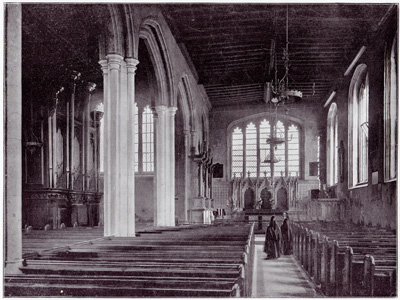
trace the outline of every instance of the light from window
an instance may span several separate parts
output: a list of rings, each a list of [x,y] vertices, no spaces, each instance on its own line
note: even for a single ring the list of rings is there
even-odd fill
[[[299,174],[300,170],[300,164],[299,166],[300,158],[299,137],[299,131],[297,126],[293,125],[292,125],[288,127],[288,135],[289,139],[288,144],[288,168],[289,176],[296,176]]]
[[[134,139],[134,152],[135,168],[135,172],[138,172],[139,170],[139,117],[137,103],[135,103],[135,117],[134,128],[135,132]]]
[[[274,176],[279,176],[284,175],[286,174],[285,170],[286,162],[285,156],[286,158],[285,151],[285,143],[279,145],[277,145],[274,151],[274,155],[277,159],[281,160],[280,161],[274,164]],[[278,121],[276,124],[276,136],[281,137],[285,136],[285,128],[282,122]]]
[[[329,110],[328,114],[327,127],[327,182],[328,186],[332,186],[338,183],[338,124],[337,107],[336,103],[332,103]]]
[[[248,172],[250,172],[250,177],[264,177],[295,176],[300,176],[300,130],[298,125],[280,120],[276,121],[276,129],[272,125],[272,120],[261,119],[239,125],[232,130],[231,169],[231,177],[249,176]],[[284,143],[276,146],[267,144],[267,138],[271,137],[273,129],[276,136],[285,139]],[[281,160],[276,163],[263,163],[267,156],[270,158],[278,158]]]
[[[241,176],[243,172],[243,136],[242,129],[238,128],[235,128],[232,134],[232,177],[241,177]]]
[[[263,163],[263,162],[268,154],[270,154],[271,148],[270,150],[270,145],[266,143],[266,139],[271,135],[271,129],[270,122],[265,119],[260,123],[260,137],[259,141],[260,145],[260,176],[264,176],[271,177],[271,168],[270,163]]]
[[[246,129],[246,176],[248,172],[249,172],[255,176],[257,173],[257,131],[255,126],[253,123],[249,123]]]
[[[397,92],[397,62],[396,58],[397,50],[397,33],[390,48],[388,47],[385,54],[385,75],[384,81],[385,85],[384,90],[384,156],[384,177],[385,181],[388,181],[396,179],[397,165]]]
[[[369,95],[369,82],[368,78],[367,67],[365,64],[361,64],[356,69],[353,76],[349,91],[349,167],[349,183],[350,187],[366,183],[368,180],[368,117]]]
[[[154,131],[153,114],[148,104],[144,109],[142,116],[142,154],[143,172],[154,172]]]
[[[358,119],[359,117],[358,130],[358,181],[361,182],[366,182],[368,179],[368,126],[362,125],[368,123],[368,89],[365,84],[361,84],[359,92]]]

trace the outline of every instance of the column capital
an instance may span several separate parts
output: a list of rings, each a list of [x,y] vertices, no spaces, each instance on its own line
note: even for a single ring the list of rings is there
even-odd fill
[[[158,113],[162,113],[167,111],[168,109],[168,107],[164,105],[158,105],[160,106],[155,106],[154,109],[155,112]]]
[[[176,107],[168,107],[168,110],[171,117],[175,116],[176,112],[178,108]]]
[[[139,65],[139,60],[132,58],[125,58],[126,65],[127,67],[128,73],[135,73],[135,72],[137,68],[138,63]]]
[[[121,55],[115,54],[110,54],[105,57],[107,58],[110,70],[116,69],[119,70],[122,60],[123,62],[123,57]]]
[[[98,62],[101,66],[102,72],[103,70],[103,75],[107,75],[108,73],[108,61],[106,59],[102,59],[104,60],[101,60]]]

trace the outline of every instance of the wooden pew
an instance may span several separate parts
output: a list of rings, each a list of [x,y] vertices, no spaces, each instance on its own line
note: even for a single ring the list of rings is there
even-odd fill
[[[164,230],[159,234],[144,232],[138,239],[112,238],[100,239],[84,244],[69,246],[65,249],[53,249],[37,253],[35,259],[26,259],[22,269],[23,276],[6,276],[5,295],[20,296],[32,295],[43,296],[130,296],[141,297],[152,296],[161,297],[165,296],[208,297],[251,296],[252,265],[254,253],[254,225],[245,229],[237,227],[233,233],[232,229],[222,226],[218,228],[218,233],[207,231],[207,227],[186,229],[185,233],[179,232],[179,238],[173,239],[173,235],[177,230]],[[32,239],[31,247],[39,246],[40,239]],[[130,286],[113,286],[120,279]],[[149,282],[158,281],[154,287],[149,287]],[[109,289],[102,288],[102,284],[111,285]],[[197,235],[189,231],[198,229]],[[81,279],[75,284],[76,277]],[[64,293],[60,294],[61,286]],[[230,234],[233,240],[228,240]]]
[[[377,285],[374,280],[375,279],[380,282],[384,282],[383,286],[389,286],[390,294],[395,294],[394,288],[396,259],[395,255],[396,251],[396,235],[390,232],[380,230],[374,231],[370,230],[362,230],[358,227],[356,232],[328,231],[332,228],[326,228],[322,231],[323,239],[321,242],[314,233],[310,236],[311,230],[306,230],[304,226],[296,224],[294,230],[295,254],[303,266],[310,276],[325,295],[336,296],[344,296],[355,295],[359,296],[376,294],[389,296],[382,291],[389,289],[378,288],[382,285]],[[374,262],[373,268],[367,265],[371,258],[365,259],[366,254],[374,255],[380,258]],[[312,265],[310,269],[310,260],[306,258],[313,254]],[[383,254],[389,258],[382,259]]]

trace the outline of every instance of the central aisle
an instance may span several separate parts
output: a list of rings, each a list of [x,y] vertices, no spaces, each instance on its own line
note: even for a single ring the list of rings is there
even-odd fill
[[[253,298],[272,298],[295,297],[306,298],[317,297],[319,296],[315,290],[312,283],[292,255],[283,255],[278,259],[266,260],[266,255],[263,251],[264,236],[255,236],[256,241],[255,246],[253,282]]]

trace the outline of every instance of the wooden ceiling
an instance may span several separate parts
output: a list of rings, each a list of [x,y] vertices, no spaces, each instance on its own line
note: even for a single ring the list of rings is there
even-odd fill
[[[362,46],[368,44],[391,5],[366,4],[362,5],[354,4],[166,4],[161,6],[165,17],[178,43],[183,44],[198,74],[200,84],[204,85],[213,107],[248,104],[259,104],[263,102],[264,83],[272,79],[274,75],[270,68],[271,58],[275,49],[278,73],[278,79],[284,75],[283,50],[286,46],[286,29],[288,29],[289,51],[289,88],[303,91],[303,101],[323,102],[331,89],[337,83]],[[271,44],[275,40],[275,48]]]
[[[286,29],[288,29],[290,68],[289,66],[289,87],[303,92],[303,101],[322,103],[332,88],[343,75],[348,66],[363,45],[367,45],[387,13],[394,4],[229,4],[159,3],[154,5],[160,8],[178,43],[191,60],[198,75],[198,80],[205,88],[213,107],[258,104],[263,103],[264,83],[274,75],[270,68],[272,53],[271,45],[274,39],[277,60],[278,78],[284,75],[283,50],[286,46]],[[44,82],[56,82],[68,69],[85,70],[83,76],[89,81],[102,83],[102,75],[98,61],[98,34],[104,25],[98,16],[107,13],[106,4],[23,4],[23,81],[25,86],[43,89]]]

